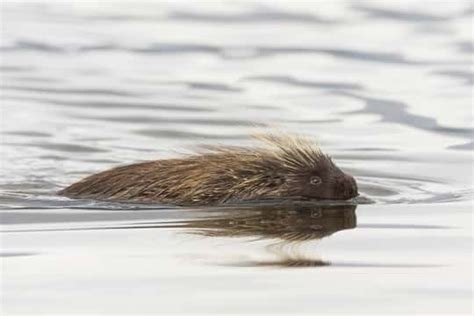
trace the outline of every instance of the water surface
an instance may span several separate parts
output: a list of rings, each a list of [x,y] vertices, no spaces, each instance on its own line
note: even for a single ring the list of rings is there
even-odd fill
[[[472,105],[472,4],[468,1],[410,3],[373,1],[277,2],[113,2],[90,3],[46,2],[22,3],[16,1],[2,4],[1,69],[1,162],[0,195],[2,282],[2,310],[6,313],[88,313],[213,312],[358,313],[379,312],[468,313],[472,311],[472,152],[473,148]],[[163,205],[138,205],[67,199],[56,195],[56,191],[85,176],[117,165],[186,154],[202,144],[255,145],[248,133],[275,129],[312,136],[341,167],[357,178],[362,196],[360,205],[324,205],[316,203],[263,203],[211,208],[180,208]]]

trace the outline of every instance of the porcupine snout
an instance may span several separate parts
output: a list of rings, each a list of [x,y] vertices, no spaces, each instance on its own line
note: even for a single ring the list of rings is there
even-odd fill
[[[358,196],[358,192],[357,185],[355,180],[352,176],[348,175],[345,175],[339,179],[338,180],[336,184],[338,194],[338,198],[346,200]]]

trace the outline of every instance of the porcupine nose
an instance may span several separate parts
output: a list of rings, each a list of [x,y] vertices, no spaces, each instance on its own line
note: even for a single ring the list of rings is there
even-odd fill
[[[348,175],[343,175],[345,176],[341,178],[338,183],[338,194],[339,194],[338,198],[341,199],[348,199],[356,197],[358,193],[357,185],[355,180],[352,176]]]

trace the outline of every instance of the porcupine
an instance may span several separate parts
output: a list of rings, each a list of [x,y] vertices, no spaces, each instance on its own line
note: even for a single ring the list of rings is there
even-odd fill
[[[266,134],[255,137],[271,146],[259,147],[224,147],[220,146],[210,147],[204,152],[180,158],[157,160],[118,167],[92,175],[62,190],[58,194],[72,198],[82,198],[113,201],[120,201],[144,203],[160,203],[178,205],[212,205],[272,199],[347,200],[359,195],[355,179],[338,168],[329,156],[323,153],[319,147],[308,139],[301,137]]]

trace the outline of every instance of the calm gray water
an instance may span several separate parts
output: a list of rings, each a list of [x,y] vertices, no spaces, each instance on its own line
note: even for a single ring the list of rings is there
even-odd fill
[[[472,266],[473,134],[472,91],[473,80],[472,1],[381,1],[147,2],[7,2],[1,4],[1,172],[0,183],[2,314],[143,313],[170,312],[203,313],[382,313],[472,313]],[[357,177],[362,197],[360,205],[267,204],[188,209],[165,206],[108,203],[59,197],[54,192],[85,176],[117,165],[186,154],[201,144],[254,145],[248,133],[274,129],[311,136],[345,170]]]

